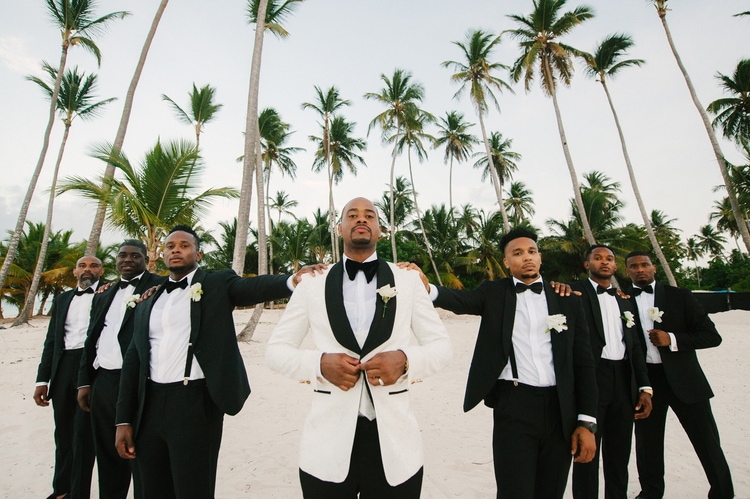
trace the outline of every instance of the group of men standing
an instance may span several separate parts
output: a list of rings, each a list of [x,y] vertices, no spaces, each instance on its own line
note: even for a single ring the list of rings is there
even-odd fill
[[[605,498],[625,498],[634,420],[641,499],[660,499],[664,494],[664,434],[667,409],[671,406],[690,438],[709,479],[711,499],[733,498],[732,482],[710,406],[711,391],[694,351],[718,345],[722,338],[690,292],[655,282],[655,268],[647,253],[633,252],[624,259],[633,288],[618,295],[611,283],[616,267],[614,250],[602,245],[590,247],[584,263],[590,278],[565,286],[553,285],[540,277],[541,257],[534,233],[522,228],[509,231],[500,243],[511,278],[484,282],[474,290],[460,291],[430,285],[415,265],[394,265],[379,258],[375,250],[380,231],[378,212],[369,200],[355,197],[344,206],[338,230],[344,244],[344,259],[326,270],[316,265],[294,275],[241,278],[231,271],[205,272],[199,268],[200,242],[191,227],[176,226],[166,239],[163,256],[170,278],[149,274],[144,245],[128,239],[119,247],[116,263],[121,280],[95,295],[103,269],[98,258],[82,257],[74,271],[79,286],[56,297],[37,378],[36,404],[54,406],[56,454],[52,497],[89,498],[94,451],[97,457],[101,498],[125,498],[132,475],[136,498],[213,498],[224,414],[237,414],[251,391],[237,343],[232,315],[234,307],[293,296],[268,343],[266,358],[269,367],[289,377],[307,382],[313,391],[312,407],[302,430],[299,463],[300,481],[304,498],[420,498],[423,456],[419,429],[410,405],[409,385],[447,366],[452,354],[449,337],[433,306],[482,317],[464,398],[465,412],[482,402],[494,410],[493,449],[498,498],[562,498],[572,460],[574,499],[599,497],[599,455],[603,460]],[[309,333],[313,347],[302,343]]]

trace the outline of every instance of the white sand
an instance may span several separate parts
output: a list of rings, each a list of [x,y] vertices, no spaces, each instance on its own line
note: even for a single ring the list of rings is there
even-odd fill
[[[218,475],[217,497],[227,499],[240,497],[288,499],[300,497],[297,470],[299,430],[309,406],[311,394],[309,388],[270,371],[264,364],[264,345],[282,311],[266,311],[251,343],[241,345],[253,392],[239,416],[226,418]],[[442,313],[454,344],[454,360],[443,371],[412,387],[412,401],[423,432],[426,459],[423,495],[425,499],[458,498],[493,498],[495,493],[490,440],[492,422],[490,410],[481,406],[464,415],[461,408],[465,383],[479,319]],[[17,498],[44,497],[51,492],[54,447],[52,409],[37,407],[32,398],[37,367],[47,326],[47,318],[37,318],[28,326],[0,331],[0,496]],[[737,499],[750,499],[750,312],[733,311],[711,315],[724,339],[720,347],[699,352],[701,362],[716,394],[712,404],[734,480]],[[706,497],[708,483],[689,442],[678,421],[671,413],[667,428],[666,458],[667,468],[667,498],[688,499]],[[633,456],[628,497],[635,497],[639,489]],[[250,311],[237,311],[235,317],[239,328],[244,327]]]

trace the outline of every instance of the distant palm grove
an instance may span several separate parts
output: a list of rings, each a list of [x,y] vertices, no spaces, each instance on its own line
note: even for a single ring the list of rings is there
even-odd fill
[[[674,215],[651,207],[657,201],[643,197],[629,153],[628,131],[620,123],[617,75],[637,71],[646,61],[628,56],[637,41],[627,33],[602,33],[591,51],[567,44],[571,32],[597,15],[592,7],[563,0],[527,0],[509,3],[505,22],[513,27],[499,32],[468,27],[464,38],[453,41],[442,65],[445,77],[453,83],[456,97],[437,112],[424,108],[426,86],[407,68],[380,70],[379,86],[360,96],[344,96],[337,86],[313,85],[298,104],[318,125],[318,132],[308,137],[294,136],[295,124],[286,122],[277,109],[260,105],[259,96],[264,37],[268,33],[281,40],[293,35],[285,27],[304,0],[243,0],[254,37],[244,133],[244,150],[235,151],[242,178],[240,185],[203,188],[205,178],[221,185],[203,156],[203,129],[219,119],[226,104],[217,100],[222,82],[202,85],[186,81],[184,95],[161,95],[163,103],[174,112],[175,128],[189,131],[184,139],[155,138],[144,154],[129,156],[125,139],[141,74],[147,74],[149,47],[160,42],[157,31],[163,16],[169,16],[168,0],[160,0],[145,40],[128,40],[132,50],[141,52],[135,68],[120,68],[130,81],[126,95],[98,96],[98,76],[69,63],[69,57],[93,56],[99,64],[106,55],[97,45],[110,27],[131,15],[128,11],[100,12],[105,3],[92,0],[35,0],[46,4],[47,18],[38,21],[47,30],[51,21],[63,39],[58,63],[41,62],[44,77],[28,76],[50,105],[37,160],[14,228],[0,244],[0,303],[18,310],[15,326],[44,311],[52,296],[76,284],[71,271],[80,255],[97,255],[113,279],[116,247],[99,244],[103,228],[146,243],[151,270],[167,272],[159,258],[168,229],[177,224],[193,225],[201,236],[206,269],[230,268],[245,275],[293,272],[308,263],[336,263],[343,249],[336,231],[339,207],[357,192],[338,192],[335,186],[367,165],[367,144],[378,142],[388,150],[390,164],[378,166],[385,188],[376,202],[383,231],[377,253],[388,260],[416,262],[432,282],[455,288],[473,287],[483,280],[506,277],[498,241],[511,227],[525,225],[539,232],[545,278],[566,281],[584,276],[582,257],[587,247],[594,243],[612,245],[618,256],[620,286],[626,281],[623,256],[634,249],[653,252],[659,279],[691,289],[750,291],[750,60],[743,43],[725,48],[736,52],[737,66],[715,71],[715,101],[700,102],[688,70],[680,58],[680,43],[670,33],[668,0],[650,1],[664,29],[661,38],[673,55],[714,155],[710,167],[719,169],[722,185],[704,187],[719,197],[698,233],[687,235],[676,228]],[[536,221],[534,185],[513,179],[524,168],[523,151],[513,148],[513,129],[499,130],[487,127],[487,117],[500,112],[501,104],[525,92],[541,93],[547,98],[559,135],[544,139],[562,152],[571,184],[557,187],[570,204],[563,216]],[[610,151],[611,161],[623,165],[629,182],[620,183],[601,171],[578,172],[564,125],[576,117],[562,112],[558,101],[559,89],[574,84],[574,75],[597,81],[606,99],[612,134],[617,134],[622,149]],[[92,156],[101,161],[100,176],[59,175],[69,135],[76,134],[75,122],[97,119],[104,107],[123,106],[118,129],[111,142],[91,144]],[[422,205],[413,171],[432,154],[441,158],[450,172],[442,204]],[[88,239],[74,242],[64,220],[54,220],[56,197],[74,196],[97,209]],[[477,168],[495,197],[492,209],[482,209],[453,194],[463,180],[459,168]],[[301,175],[325,176],[326,192],[315,192],[320,206],[314,213],[301,213],[287,186]],[[238,215],[213,227],[204,222],[212,206],[219,199],[231,199]],[[363,101],[378,108],[361,137],[347,112]],[[45,197],[48,209],[44,221],[27,219],[33,195]],[[516,60],[496,60],[499,43],[515,47]],[[638,208],[640,219],[626,222],[622,212],[626,202]],[[730,164],[722,150],[730,144],[745,164]],[[53,170],[51,185],[37,185],[43,167]],[[315,151],[313,164],[297,164],[304,148]],[[750,10],[726,19],[726,23],[750,22]],[[52,130],[63,122],[62,142],[51,144]],[[471,104],[473,115],[450,108],[458,101]],[[262,72],[274,72],[273,64],[265,64]]]

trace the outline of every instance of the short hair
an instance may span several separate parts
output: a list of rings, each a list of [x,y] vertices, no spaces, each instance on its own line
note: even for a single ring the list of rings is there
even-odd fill
[[[645,251],[639,250],[634,250],[627,254],[625,258],[626,265],[629,258],[637,256],[644,256],[648,257],[651,262],[653,263],[653,259],[650,253]]]
[[[500,249],[503,254],[506,247],[512,240],[519,238],[527,238],[532,239],[536,244],[537,238],[537,234],[533,231],[525,227],[515,227],[509,231],[501,238],[500,243]]]
[[[178,224],[171,229],[168,234],[169,235],[175,232],[180,231],[188,233],[192,235],[195,241],[197,251],[200,250],[200,242],[199,237],[193,228],[187,225],[183,224]]]
[[[595,245],[590,245],[587,249],[584,256],[584,261],[587,261],[594,250],[600,248],[604,248],[610,251],[613,255],[617,255],[616,254],[613,248],[607,245],[601,244],[593,244]]]
[[[143,256],[146,257],[147,255],[147,250],[146,246],[142,241],[134,239],[125,239],[118,247],[118,252],[122,247],[127,246],[131,246],[136,247],[140,249]]]

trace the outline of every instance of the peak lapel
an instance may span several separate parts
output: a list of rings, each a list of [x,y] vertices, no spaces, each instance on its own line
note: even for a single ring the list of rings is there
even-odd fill
[[[191,320],[191,326],[190,343],[194,345],[199,334],[201,319],[201,306],[200,304],[202,300],[206,298],[205,295],[201,295],[201,301],[193,301],[191,298],[190,312]],[[200,283],[202,287],[206,277],[206,272],[199,268],[194,275],[191,282],[191,286],[197,283]]]
[[[372,321],[368,335],[362,350],[363,357],[389,339],[392,333],[395,317],[398,296],[395,296],[390,299],[386,307],[382,298],[378,295],[376,298],[376,306],[375,315]],[[395,279],[392,271],[387,262],[381,259],[378,268],[377,277],[377,289],[386,285],[395,286]]]
[[[601,340],[603,345],[606,345],[606,339],[605,335],[601,309],[596,290],[587,278],[583,282],[586,298],[589,302],[592,309],[598,335]]]
[[[547,334],[551,334],[551,341],[553,353],[553,360],[556,372],[561,372],[560,369],[564,364],[566,351],[565,345],[566,339],[569,335],[564,333],[574,334],[569,330],[561,332],[550,330]],[[547,303],[548,315],[550,316],[562,313],[561,299],[545,279],[544,284],[544,290]]]
[[[330,326],[336,339],[339,344],[353,352],[360,353],[361,350],[357,342],[346,314],[343,298],[343,278],[344,274],[343,261],[340,261],[333,266],[326,276],[325,289],[325,296],[326,308]]]

